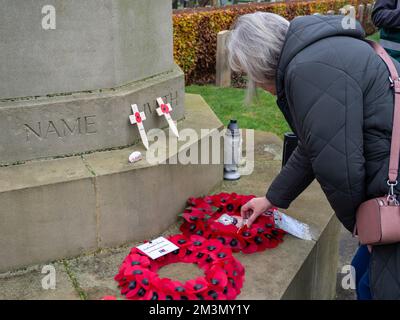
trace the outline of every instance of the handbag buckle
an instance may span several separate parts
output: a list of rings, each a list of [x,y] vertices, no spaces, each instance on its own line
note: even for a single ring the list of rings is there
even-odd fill
[[[390,76],[389,75],[390,87],[393,88],[395,93],[400,93],[400,77],[396,79],[394,79]]]
[[[392,182],[389,180],[387,180],[387,183],[389,187],[389,190],[387,198],[388,203],[391,205],[399,206],[400,204],[398,200],[397,201],[397,196],[394,192],[394,188],[398,183],[398,181]]]

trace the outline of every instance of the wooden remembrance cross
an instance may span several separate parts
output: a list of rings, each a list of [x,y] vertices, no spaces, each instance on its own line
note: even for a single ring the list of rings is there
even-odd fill
[[[172,109],[171,105],[168,103],[164,103],[163,99],[160,97],[158,98],[157,99],[157,103],[159,107],[156,110],[158,115],[160,116],[164,116],[168,123],[174,135],[179,138],[179,135],[178,130],[174,122],[171,117],[171,113]]]
[[[132,104],[131,106],[133,114],[129,116],[130,123],[133,125],[136,124],[138,127],[139,131],[143,144],[147,150],[149,147],[149,145],[146,132],[143,125],[143,121],[147,119],[144,112],[139,112],[138,107],[136,104]]]

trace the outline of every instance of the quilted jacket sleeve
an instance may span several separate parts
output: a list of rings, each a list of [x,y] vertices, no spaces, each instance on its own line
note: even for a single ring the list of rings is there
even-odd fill
[[[400,28],[400,9],[397,5],[397,1],[400,1],[400,0],[377,0],[374,6],[372,14],[372,19],[374,24],[379,28]]]
[[[360,203],[365,200],[365,160],[363,154],[363,91],[351,75],[346,72],[344,67],[336,67],[332,64],[325,63],[318,61],[307,61],[300,63],[294,63],[287,69],[286,84],[289,106],[300,135],[305,145],[315,177],[320,184],[329,202],[339,219],[348,230],[352,232],[355,222],[355,212]]]
[[[276,207],[287,209],[292,201],[302,192],[306,189],[309,184],[314,180],[314,174],[312,170],[311,164],[300,140],[299,143],[281,171],[271,184],[266,194],[267,199]]]

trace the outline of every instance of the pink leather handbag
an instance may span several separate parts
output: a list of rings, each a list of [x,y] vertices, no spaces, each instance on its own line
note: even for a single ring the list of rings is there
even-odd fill
[[[376,42],[368,41],[375,51],[382,59],[386,64],[390,73],[390,82],[394,90],[394,99],[395,103],[394,107],[392,136],[390,154],[389,170],[387,183],[388,185],[388,194],[384,196],[371,199],[362,203],[358,208],[356,214],[356,224],[353,235],[357,235],[361,244],[372,245],[388,244],[393,243],[400,242],[400,206],[398,201],[394,192],[394,188],[397,184],[400,148],[400,81],[398,73],[394,64],[387,52]]]

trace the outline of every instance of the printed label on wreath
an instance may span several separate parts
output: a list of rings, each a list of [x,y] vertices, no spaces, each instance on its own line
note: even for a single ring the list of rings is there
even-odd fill
[[[179,249],[179,247],[175,245],[175,244],[163,237],[159,237],[155,239],[143,244],[136,247],[138,249],[154,260],[169,253],[178,249]]]
[[[237,220],[232,216],[226,215],[228,214],[223,214],[217,221],[223,224],[224,225],[231,225],[231,224],[235,225],[237,224]]]
[[[222,224],[226,226],[229,225],[234,225],[239,228],[240,227],[244,224],[243,218],[240,216],[231,216],[227,214],[222,214],[217,221]]]

